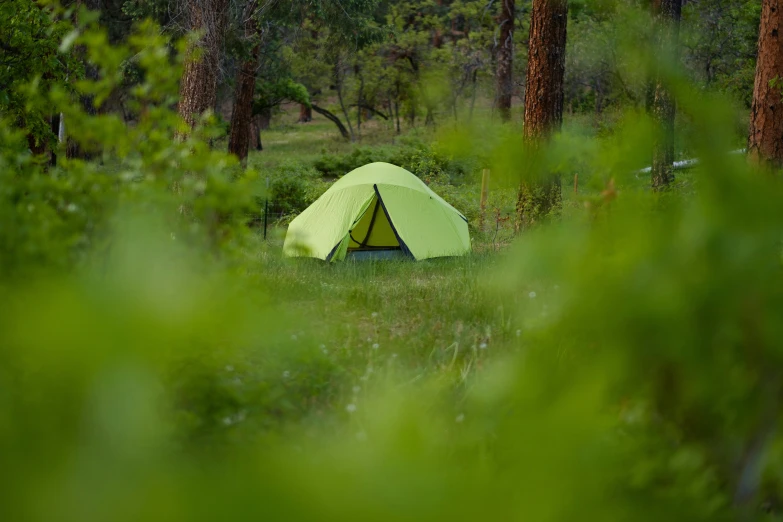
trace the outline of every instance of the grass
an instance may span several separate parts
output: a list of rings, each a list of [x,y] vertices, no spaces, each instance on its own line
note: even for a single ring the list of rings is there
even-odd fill
[[[513,301],[494,290],[490,282],[501,270],[505,251],[514,239],[513,218],[517,188],[492,179],[483,228],[479,218],[480,170],[460,179],[446,178],[433,181],[430,186],[471,218],[469,222],[474,252],[470,256],[424,261],[352,261],[330,264],[308,259],[282,260],[281,248],[285,233],[285,219],[272,224],[267,242],[260,240],[252,254],[257,261],[252,276],[268,295],[275,296],[275,306],[290,313],[284,337],[290,338],[293,353],[309,353],[276,365],[277,379],[286,382],[286,390],[303,405],[291,419],[302,419],[357,405],[359,389],[363,393],[386,382],[405,383],[433,377],[452,388],[459,398],[472,382],[473,376],[495,358],[519,349],[523,318],[517,315],[521,300],[535,301],[542,289],[522,288]],[[351,143],[341,139],[334,125],[317,114],[309,124],[291,124],[296,112],[291,109],[275,117],[272,128],[262,133],[265,151],[251,153],[250,165],[263,172],[274,172],[293,162],[301,168],[285,170],[283,176],[302,176],[314,191],[313,199],[329,187],[331,180],[312,177],[312,165],[325,154],[349,154],[359,146],[375,150],[396,146],[400,139],[434,140],[438,132],[430,129],[409,130],[401,137],[377,121],[366,124],[361,142]],[[563,219],[575,219],[585,215],[585,203],[603,198],[604,182],[582,174],[575,192],[572,178],[563,177]],[[618,183],[618,190],[644,190],[649,180],[630,173]],[[682,185],[692,182],[689,173],[678,176]]]

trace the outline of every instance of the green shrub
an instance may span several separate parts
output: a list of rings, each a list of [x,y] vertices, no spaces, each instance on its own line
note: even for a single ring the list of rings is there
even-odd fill
[[[361,166],[375,162],[385,162],[397,165],[408,170],[421,178],[437,176],[444,173],[452,181],[456,183],[464,182],[466,175],[474,173],[478,167],[479,161],[474,158],[452,159],[438,152],[434,148],[418,139],[402,140],[399,146],[377,146],[373,147],[357,146],[350,152],[343,154],[333,154],[325,153],[313,163],[313,167],[325,177],[330,178],[337,178]]]
[[[301,212],[308,205],[307,200],[307,185],[305,181],[296,177],[280,177],[271,182],[270,187],[270,211],[279,214],[288,214]]]

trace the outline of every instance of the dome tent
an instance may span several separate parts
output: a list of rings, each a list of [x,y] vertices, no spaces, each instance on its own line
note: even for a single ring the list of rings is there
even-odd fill
[[[419,260],[437,257],[466,255],[471,249],[467,219],[414,175],[403,168],[387,163],[372,163],[355,169],[338,180],[317,200],[293,220],[289,226],[282,253],[287,257],[311,257],[330,261],[343,260],[347,256],[368,253],[397,253]]]

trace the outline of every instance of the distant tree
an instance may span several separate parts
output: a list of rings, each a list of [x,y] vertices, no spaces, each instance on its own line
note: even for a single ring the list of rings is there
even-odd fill
[[[228,15],[229,0],[185,0],[184,15],[186,30],[197,33],[198,39],[191,46],[189,59],[185,66],[180,85],[178,111],[181,117],[191,126],[195,124],[199,115],[215,107],[219,68]]]
[[[690,0],[683,3],[682,14],[681,47],[685,61],[693,77],[700,79],[706,87],[723,91],[743,103],[750,109],[752,99],[761,3],[757,0]]]
[[[68,78],[77,79],[83,75],[82,63],[76,57],[71,44],[63,45],[64,39],[72,30],[72,23],[54,6],[48,6],[33,0],[2,0],[0,4],[0,91],[0,115],[6,123],[26,131],[29,150],[36,155],[48,154],[48,160],[55,162],[54,150],[57,144],[59,131],[59,114],[44,103],[30,103],[24,87],[35,79],[38,92],[45,93],[54,85],[66,84]]]
[[[651,112],[657,124],[656,138],[653,145],[653,152],[651,174],[652,189],[659,190],[666,188],[674,179],[673,169],[674,157],[674,141],[675,101],[662,72],[663,66],[659,63],[654,82]],[[678,55],[679,25],[681,16],[682,0],[653,0],[653,12],[655,20],[657,39],[656,55],[659,62],[664,60],[676,61]]]
[[[229,135],[228,152],[236,155],[244,165],[248,154],[251,138],[252,107],[256,81],[256,75],[261,49],[261,45],[257,18],[258,0],[250,0],[247,4],[243,13],[244,36],[251,41],[252,48],[239,67],[237,74],[233,107]]]
[[[560,129],[562,123],[567,20],[568,8],[566,0],[533,0],[526,79],[524,121],[524,139],[527,147],[533,150],[539,146],[541,142]],[[549,214],[559,210],[562,198],[559,175],[547,173],[542,178],[524,179],[520,186],[517,207],[517,228],[530,226]]]
[[[508,121],[511,117],[511,103],[514,85],[513,80],[514,31],[515,7],[515,0],[502,0],[501,16],[499,20],[500,34],[497,53],[496,82],[496,106],[503,120]]]
[[[779,167],[783,164],[783,104],[781,104],[781,91],[783,87],[783,18],[783,4],[778,0],[763,0],[758,43],[758,53],[750,121],[748,144],[748,152],[751,158]]]

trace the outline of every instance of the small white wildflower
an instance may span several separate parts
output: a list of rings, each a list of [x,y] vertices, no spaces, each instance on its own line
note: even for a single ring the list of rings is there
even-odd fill
[[[358,386],[353,386],[352,390],[355,395],[361,391],[361,387],[357,385]]]
[[[372,312],[371,316],[372,318],[376,318],[378,315],[378,313],[376,312]]]
[[[225,365],[225,370],[229,372],[232,372],[234,369],[235,368],[231,365],[227,365],[226,367]]]
[[[393,358],[397,358],[398,356],[398,354],[396,353],[392,353],[391,356]]]
[[[379,349],[379,345],[378,343],[374,343],[372,346],[372,349],[375,350]]]
[[[356,411],[357,407],[355,404],[351,403],[346,406],[346,410],[348,413],[352,413]]]
[[[521,331],[522,330],[518,329],[516,331],[516,336],[519,337],[521,336]]]
[[[532,291],[528,293],[530,299],[536,298],[537,295],[536,292]]]
[[[360,441],[365,441],[367,438],[367,436],[365,432],[363,431],[359,431],[361,432],[356,433],[356,439]]]
[[[325,344],[320,344],[319,348],[322,350],[325,350],[326,348]]]
[[[483,342],[479,345],[480,350],[481,348],[482,350],[487,348],[487,343]]]
[[[233,421],[232,420],[230,417],[224,417],[222,420],[223,424],[226,425],[231,425]]]
[[[372,366],[368,366],[366,371],[368,375],[374,373],[374,368]]]
[[[290,372],[287,370],[283,372],[282,376],[286,379],[290,377]]]
[[[372,342],[372,338],[370,337],[368,337],[367,340],[368,343]]]
[[[176,236],[172,231],[171,235],[171,239],[173,240],[176,240]]]
[[[455,420],[457,423],[461,423],[463,422],[465,417],[463,413],[459,413],[461,414],[458,414]]]
[[[296,341],[298,338],[299,337],[295,334],[292,334],[291,336],[291,340]]]
[[[66,208],[66,210],[70,213],[75,213],[78,208],[76,204],[72,203],[70,203]]]

